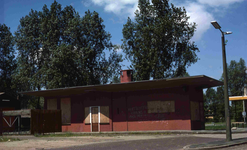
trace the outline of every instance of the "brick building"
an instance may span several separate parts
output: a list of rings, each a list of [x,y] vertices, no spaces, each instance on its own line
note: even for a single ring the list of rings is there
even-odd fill
[[[204,75],[187,77],[166,79],[132,82],[132,70],[123,70],[121,73],[121,83],[117,84],[82,86],[56,89],[30,92],[23,92],[22,94],[44,97],[45,101],[44,105],[44,109],[48,109],[52,110],[57,109],[62,109],[62,131],[79,132],[119,131],[169,130],[196,130],[205,128],[204,123],[203,92],[203,88],[216,87],[224,83]]]

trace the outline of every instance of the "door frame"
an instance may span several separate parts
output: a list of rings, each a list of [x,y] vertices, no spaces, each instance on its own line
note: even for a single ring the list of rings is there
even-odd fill
[[[90,123],[91,133],[92,131],[92,114],[91,110],[93,107],[97,107],[98,109],[98,132],[100,132],[100,106],[91,106],[89,107],[90,109]]]

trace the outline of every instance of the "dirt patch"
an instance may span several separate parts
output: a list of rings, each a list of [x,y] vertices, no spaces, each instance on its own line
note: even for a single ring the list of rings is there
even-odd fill
[[[214,138],[225,139],[225,135],[223,134],[174,134],[172,135],[128,135],[106,136],[105,135],[99,136],[85,136],[63,137],[36,137],[31,135],[25,136],[5,136],[3,137],[17,138],[21,140],[21,141],[0,142],[0,150],[29,150],[48,149],[57,148],[68,147],[79,146],[92,144],[101,143],[112,142],[131,141],[136,140],[155,139],[168,138],[185,137],[189,138],[190,137],[201,137]],[[233,139],[244,138],[242,137],[247,137],[247,133],[242,133],[244,134],[233,134]]]
[[[151,139],[164,138],[175,137],[173,136],[161,136],[157,135],[159,136],[124,136],[104,137],[97,137],[93,136],[81,137],[30,137],[32,136],[26,137],[19,137],[20,141],[6,142],[0,143],[0,150],[17,150],[15,149],[22,150],[28,150],[45,149],[60,148],[65,147],[78,146],[92,144],[97,143],[114,142],[125,141],[136,140]],[[15,138],[19,136],[15,136],[14,138]]]

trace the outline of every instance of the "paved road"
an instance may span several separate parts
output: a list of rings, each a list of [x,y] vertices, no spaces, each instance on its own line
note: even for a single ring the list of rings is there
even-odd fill
[[[239,145],[225,148],[219,149],[220,150],[246,150],[247,148],[247,144],[241,144],[243,145]]]
[[[55,149],[58,150],[179,150],[183,149],[184,146],[192,144],[198,144],[202,143],[215,141],[222,140],[221,138],[214,138],[202,137],[188,136],[185,136],[181,137],[164,138],[156,139],[143,140],[129,141],[116,142],[108,143],[103,143],[95,144],[80,146],[71,147]]]

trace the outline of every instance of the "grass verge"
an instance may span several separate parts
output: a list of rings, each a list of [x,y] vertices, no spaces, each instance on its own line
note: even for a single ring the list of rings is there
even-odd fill
[[[226,130],[226,126],[224,125],[217,125],[219,126],[216,125],[214,126],[205,126],[205,130]]]
[[[9,142],[16,141],[20,141],[20,139],[16,138],[12,138],[0,137],[0,142]]]
[[[56,133],[58,134],[52,133],[38,134],[34,134],[35,137],[67,137],[84,136],[98,136],[102,137],[105,136],[109,137],[116,136],[120,136],[137,135],[171,135],[171,133],[162,133],[158,132],[150,133],[137,132],[121,133],[76,133],[67,132],[63,133]]]

